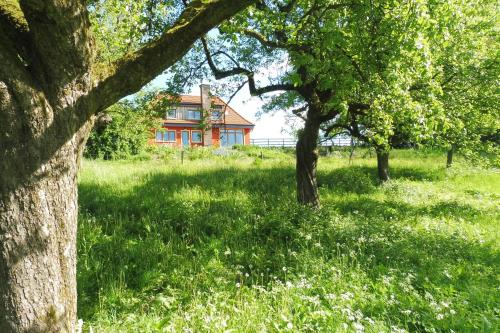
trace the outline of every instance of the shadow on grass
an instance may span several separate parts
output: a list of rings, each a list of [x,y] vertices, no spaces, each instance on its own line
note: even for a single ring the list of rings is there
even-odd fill
[[[304,238],[304,234],[312,233],[315,241],[320,240],[324,248],[312,253],[320,258],[330,260],[340,255],[337,244],[341,244],[341,252],[347,253],[354,248],[361,249],[356,262],[375,280],[393,268],[411,271],[423,278],[430,277],[432,283],[446,289],[451,282],[442,277],[442,273],[449,264],[470,266],[487,271],[500,259],[498,253],[488,244],[473,243],[451,234],[414,231],[408,231],[418,216],[427,215],[432,218],[443,216],[462,216],[465,210],[474,216],[481,213],[472,207],[439,202],[427,207],[413,206],[392,200],[382,202],[366,197],[354,197],[341,200],[317,212],[296,205],[294,191],[294,170],[290,168],[256,169],[246,170],[229,168],[218,171],[205,171],[194,174],[179,172],[150,174],[137,186],[122,192],[96,184],[84,183],[79,186],[80,208],[78,279],[80,316],[85,319],[91,317],[99,306],[99,295],[118,286],[131,292],[144,293],[159,293],[172,289],[185,290],[180,302],[188,302],[194,290],[207,290],[225,287],[216,278],[221,275],[238,282],[238,271],[246,270],[251,277],[266,273],[261,283],[266,283],[273,275],[284,279],[282,267],[296,267],[298,275],[304,267],[304,256],[311,256],[311,243]],[[373,170],[359,167],[339,169],[319,176],[338,193],[370,193],[376,191]],[[455,282],[454,289],[461,291],[476,283],[483,288],[496,289],[494,278],[474,282],[473,272],[464,272],[462,282]],[[426,179],[433,178],[423,171],[396,170],[392,173]],[[351,186],[364,176],[363,184],[353,191]],[[360,245],[357,240],[361,236],[374,241]],[[128,306],[117,299],[116,312]],[[214,268],[214,259],[220,264]]]
[[[336,210],[342,215],[348,214],[354,212],[366,218],[379,218],[386,221],[399,218],[409,219],[416,217],[427,216],[431,218],[452,218],[456,217],[458,221],[464,219],[472,220],[486,213],[467,204],[454,201],[448,202],[440,201],[436,203],[430,203],[426,205],[420,205],[416,206],[393,199],[387,199],[383,201],[376,200],[365,197],[360,197],[348,200],[344,200],[334,203]]]
[[[348,193],[367,194],[375,192],[379,183],[376,168],[364,166],[353,166],[349,167],[338,168],[328,172],[320,172],[318,177],[320,186],[325,187],[337,193]],[[444,173],[439,170],[411,168],[396,166],[391,166],[390,173],[392,179],[403,179],[415,181],[435,181],[443,179]]]

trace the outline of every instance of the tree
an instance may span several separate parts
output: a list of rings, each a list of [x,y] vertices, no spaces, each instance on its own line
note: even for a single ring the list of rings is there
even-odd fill
[[[456,14],[445,21],[437,20],[436,33],[430,41],[430,45],[435,58],[436,65],[440,70],[436,79],[443,93],[439,96],[445,111],[439,127],[432,139],[433,144],[447,149],[447,167],[451,167],[454,153],[458,151],[468,157],[476,160],[483,154],[498,156],[500,126],[498,82],[500,72],[498,23],[492,14],[498,11],[498,2],[489,0],[475,0],[462,3],[449,1],[448,6],[440,5],[434,6],[433,10],[436,16],[440,18],[442,12],[451,7]]]
[[[426,43],[429,34],[433,33],[432,24],[429,20],[428,1],[413,2],[401,1],[297,1],[266,1],[257,9],[249,9],[222,26],[216,43],[203,41],[202,46],[206,54],[207,63],[217,79],[239,77],[236,86],[240,88],[247,81],[252,95],[261,95],[277,91],[282,92],[269,98],[264,110],[289,109],[304,122],[304,128],[299,133],[296,164],[297,196],[299,202],[316,206],[320,205],[316,182],[317,146],[320,128],[328,128],[333,125],[344,129],[354,116],[363,118],[365,131],[358,131],[372,144],[376,146],[381,181],[389,178],[388,170],[389,142],[397,126],[399,133],[409,137],[422,139],[422,133],[432,127],[432,123],[425,120],[434,118],[441,108],[434,97],[436,86],[433,82],[433,70],[429,49]],[[268,68],[276,60],[290,64],[286,70],[276,74]],[[267,86],[257,88],[256,78],[261,71],[272,72],[266,75]]]
[[[498,88],[494,83],[498,78],[498,49],[492,46],[498,44],[498,37],[495,31],[495,23],[490,16],[497,4],[488,0],[482,0],[463,3],[450,0],[442,2],[428,2],[425,7],[428,24],[420,24],[416,47],[424,51],[420,61],[414,56],[409,56],[398,61],[400,68],[397,81],[404,82],[406,86],[398,89],[388,90],[382,95],[384,108],[377,110],[371,107],[369,112],[359,112],[349,110],[329,123],[326,131],[333,135],[340,132],[345,132],[376,148],[379,176],[382,182],[389,179],[388,153],[391,148],[406,145],[424,145],[448,147],[447,166],[451,166],[454,151],[458,149],[470,155],[485,150],[494,151],[495,144],[490,141],[498,131]],[[391,82],[384,78],[387,87],[391,87]]]
[[[103,110],[123,97],[136,91],[179,59],[190,47],[194,41],[213,27],[253,2],[252,0],[194,0],[188,3],[171,25],[164,25],[159,37],[149,39],[143,45],[112,62],[100,62],[85,1],[37,0],[5,0],[0,5],[0,237],[0,332],[74,331],[76,315],[76,292],[75,279],[77,204],[76,178],[81,153],[97,112]],[[89,6],[95,5],[97,1],[90,1]]]
[[[183,67],[198,69],[195,71],[179,70],[175,73],[200,73],[207,76],[207,71],[200,70],[205,62],[216,79],[230,78],[237,91],[247,84],[252,96],[263,96],[270,93],[280,92],[269,99],[266,109],[271,110],[275,108],[293,108],[293,113],[304,120],[304,128],[298,132],[298,140],[296,148],[296,184],[298,202],[315,207],[320,205],[316,175],[318,152],[319,127],[321,123],[334,117],[337,111],[327,107],[333,93],[329,86],[332,80],[324,82],[316,70],[320,62],[328,61],[329,54],[321,51],[325,32],[318,33],[322,29],[317,29],[333,12],[347,5],[340,5],[333,1],[262,1],[258,6],[234,18],[220,29],[221,34],[214,38],[203,38],[197,52],[189,55]],[[275,68],[260,83],[257,78],[259,72]],[[173,82],[187,81],[181,74]],[[289,64],[277,70],[280,62]],[[206,59],[199,55],[204,54]]]
[[[383,108],[376,109],[371,107],[369,112],[359,112],[349,110],[329,123],[325,129],[333,135],[340,132],[345,132],[376,148],[380,181],[386,181],[389,177],[388,154],[390,149],[403,144],[440,146],[449,148],[447,165],[451,165],[454,150],[470,151],[484,146],[481,142],[481,138],[495,138],[494,133],[498,133],[498,88],[494,83],[498,78],[498,49],[491,46],[499,43],[495,29],[495,22],[490,16],[497,4],[488,0],[461,2],[451,0],[442,2],[429,1],[420,3],[426,20],[409,40],[415,40],[415,48],[422,50],[421,57],[409,48],[405,51],[408,56],[395,60],[399,68],[395,74],[397,86],[392,84],[390,76],[382,77],[385,85],[390,88],[381,94]],[[357,61],[362,69],[362,61]]]

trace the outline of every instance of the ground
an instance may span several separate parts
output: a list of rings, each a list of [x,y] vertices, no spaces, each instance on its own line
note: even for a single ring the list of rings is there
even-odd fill
[[[461,163],[446,171],[444,152],[413,150],[394,152],[391,160],[392,180],[383,186],[376,184],[375,156],[358,150],[351,166],[346,153],[336,152],[330,157],[320,157],[319,178],[322,209],[315,211],[295,205],[293,154],[279,151],[243,148],[236,155],[212,157],[207,150],[187,152],[182,165],[178,154],[171,151],[161,159],[107,162],[85,160],[80,174],[79,187],[80,208],[78,252],[78,274],[79,318],[83,319],[84,331],[105,332],[494,332],[500,331],[500,256],[499,221],[500,175],[498,170],[481,169]]]

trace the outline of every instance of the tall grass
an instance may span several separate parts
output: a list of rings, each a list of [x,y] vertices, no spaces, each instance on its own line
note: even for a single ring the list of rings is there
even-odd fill
[[[84,330],[96,332],[480,332],[500,331],[499,310],[500,293],[499,210],[500,176],[496,170],[484,170],[461,165],[445,171],[443,155],[432,151],[398,151],[393,154],[391,164],[393,180],[381,187],[376,182],[375,159],[365,151],[357,152],[350,166],[345,152],[320,159],[319,178],[322,208],[316,212],[295,204],[294,155],[276,150],[243,149],[229,156],[200,153],[196,159],[185,158],[183,163],[177,158],[143,161],[84,161],[79,184],[80,206],[78,252],[79,317],[84,320]]]

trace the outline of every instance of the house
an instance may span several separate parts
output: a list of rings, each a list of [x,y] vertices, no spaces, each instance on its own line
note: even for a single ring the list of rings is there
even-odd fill
[[[181,95],[178,103],[166,112],[165,117],[162,121],[161,129],[155,129],[154,144],[182,147],[205,146],[230,147],[236,144],[246,145],[250,144],[250,133],[255,125],[244,118],[221,99],[210,94],[210,85],[200,85],[201,96]]]

